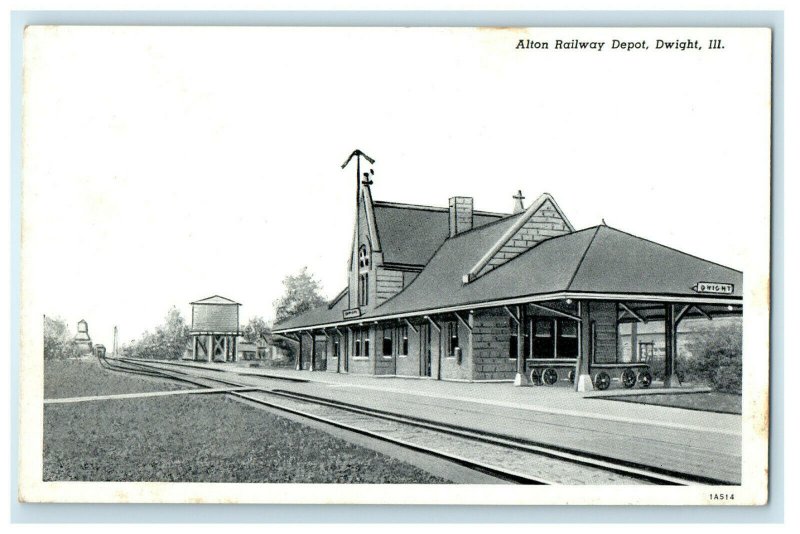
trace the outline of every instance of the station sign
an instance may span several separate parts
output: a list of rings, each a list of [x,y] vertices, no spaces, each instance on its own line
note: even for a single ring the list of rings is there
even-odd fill
[[[348,319],[357,318],[361,316],[361,312],[360,308],[352,308],[354,309],[349,309],[343,310],[343,317],[344,319]]]
[[[707,282],[697,282],[692,288],[692,290],[698,293],[711,294],[733,294],[734,290],[734,285],[729,283]]]

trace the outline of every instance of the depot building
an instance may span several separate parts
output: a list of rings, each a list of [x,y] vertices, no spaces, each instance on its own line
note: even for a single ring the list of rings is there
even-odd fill
[[[551,194],[544,193],[526,207],[521,193],[515,196],[513,213],[475,211],[472,197],[450,197],[447,208],[373,201],[369,175],[357,182],[357,211],[346,287],[326,305],[275,324],[273,332],[291,339],[299,345],[298,370],[417,377],[461,381],[512,381],[517,385],[567,383],[580,391],[607,388],[612,380],[628,386],[650,386],[653,369],[632,350],[621,350],[620,331],[635,336],[636,325],[660,322],[664,338],[663,387],[678,386],[676,363],[678,327],[685,319],[742,315],[742,273],[605,225],[576,230]],[[359,178],[363,153],[356,151]]]

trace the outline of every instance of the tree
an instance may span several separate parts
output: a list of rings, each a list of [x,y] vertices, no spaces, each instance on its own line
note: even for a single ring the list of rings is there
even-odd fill
[[[711,329],[698,335],[689,345],[692,357],[686,359],[685,367],[686,374],[697,378],[718,390],[737,393],[741,393],[742,381],[742,323],[738,321],[734,323]]]
[[[140,339],[123,348],[123,353],[127,356],[146,359],[180,359],[183,355],[189,341],[189,327],[178,309],[173,306],[168,312],[162,325],[157,326],[153,332],[145,332]]]
[[[82,355],[70,332],[66,321],[59,317],[52,317],[44,316],[44,358],[47,360],[76,358]]]
[[[262,340],[268,343],[271,341],[272,334],[270,328],[264,319],[259,316],[249,318],[249,320],[242,330],[242,337],[252,343],[257,343]]]
[[[286,292],[282,297],[274,302],[276,322],[280,322],[286,319],[293,317],[311,309],[318,307],[326,303],[326,301],[321,293],[321,287],[318,281],[308,271],[307,267],[303,267],[297,274],[288,276],[282,281]]]

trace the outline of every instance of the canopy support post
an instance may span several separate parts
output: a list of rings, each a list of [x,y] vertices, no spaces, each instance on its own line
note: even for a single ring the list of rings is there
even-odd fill
[[[524,337],[524,327],[525,323],[524,316],[524,309],[522,305],[516,306],[516,314],[512,314],[507,307],[507,311],[513,316],[516,315],[515,319],[516,333],[516,374],[514,382],[514,386],[521,387],[531,386],[532,385],[529,379],[526,375],[525,370]]]
[[[578,330],[579,338],[579,354],[576,362],[575,383],[576,392],[585,392],[592,391],[594,388],[590,373],[589,366],[591,355],[591,329],[589,313],[589,303],[585,301],[578,301],[578,315],[581,319]]]
[[[675,387],[680,387],[680,381],[677,375],[676,356],[677,358],[677,324],[674,304],[665,304],[665,358],[664,381],[664,387],[668,388]]]

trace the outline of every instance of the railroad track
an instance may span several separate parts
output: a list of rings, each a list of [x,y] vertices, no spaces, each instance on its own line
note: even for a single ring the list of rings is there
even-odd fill
[[[688,475],[662,468],[621,461],[617,459],[496,434],[480,433],[468,428],[446,424],[282,389],[252,385],[252,390],[227,392],[226,396],[255,407],[283,412],[390,443],[460,465],[505,481],[522,484],[587,484],[730,485],[732,482]],[[204,388],[218,388],[220,384],[238,388],[251,386],[220,377],[197,376],[197,372],[188,372],[175,365],[168,369],[148,363],[126,359],[101,358],[101,365],[112,371],[125,372],[181,382]]]

